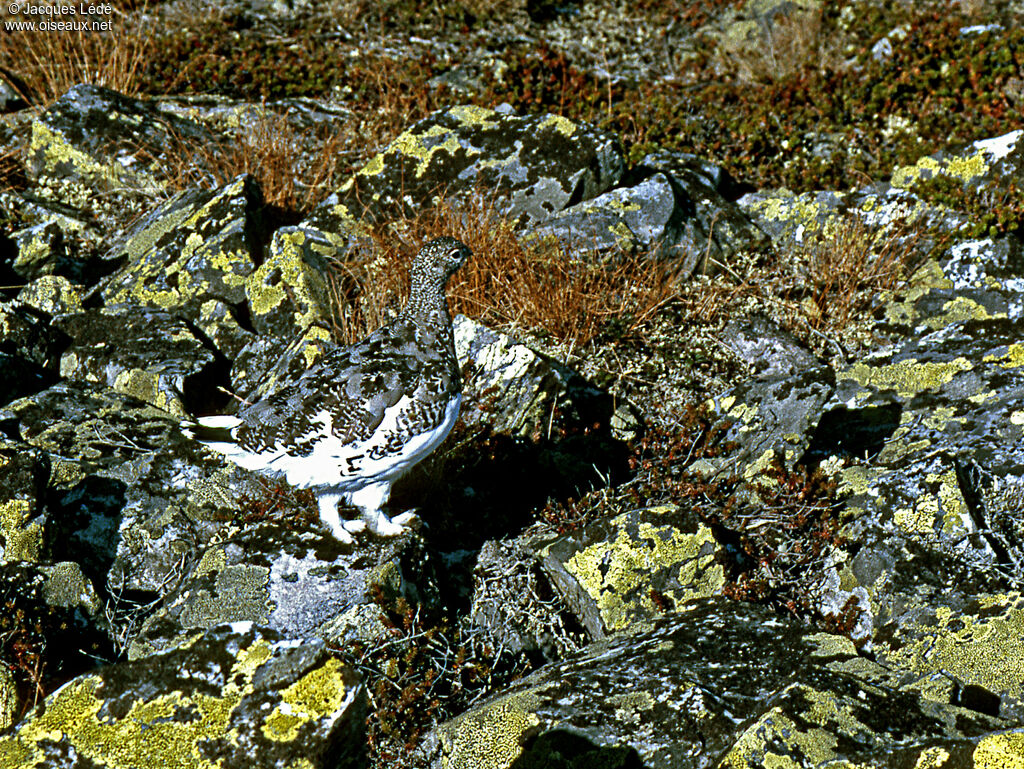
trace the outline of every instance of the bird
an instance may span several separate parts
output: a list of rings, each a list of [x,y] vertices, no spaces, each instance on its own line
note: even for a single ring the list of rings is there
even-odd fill
[[[244,402],[234,414],[201,416],[184,423],[186,433],[242,467],[285,479],[291,486],[315,490],[320,517],[336,539],[351,545],[353,534],[367,529],[380,536],[396,536],[417,519],[413,511],[390,518],[384,511],[393,483],[442,444],[458,417],[462,396],[462,380],[446,293],[447,282],[472,254],[460,240],[446,236],[431,240],[418,251],[410,270],[410,296],[396,318],[353,345],[334,348],[292,382],[251,403]],[[343,520],[337,508],[340,501],[361,511],[358,520]]]

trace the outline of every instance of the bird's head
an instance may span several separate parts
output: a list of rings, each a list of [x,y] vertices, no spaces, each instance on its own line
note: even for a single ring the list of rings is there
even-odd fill
[[[446,281],[462,266],[472,253],[467,246],[455,238],[444,236],[430,241],[423,246],[416,257],[416,261],[428,272],[440,273]]]

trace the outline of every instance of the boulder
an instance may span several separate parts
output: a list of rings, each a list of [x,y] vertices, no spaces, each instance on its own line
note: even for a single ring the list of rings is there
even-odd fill
[[[216,191],[190,189],[180,193],[145,216],[106,256],[121,267],[101,283],[100,293],[105,305],[138,304],[159,310],[178,312],[193,320],[198,318],[203,304],[212,299],[239,306],[246,301],[246,280],[259,260],[262,195],[254,179],[243,174]]]
[[[512,767],[590,765],[676,769],[707,767],[862,765],[877,766],[920,765],[936,748],[968,754],[996,748],[1016,722],[945,700],[906,684],[888,668],[859,656],[849,639],[817,632],[798,622],[783,620],[766,608],[715,598],[684,604],[677,613],[610,636],[563,660],[547,665],[433,730],[419,756],[432,767],[451,769],[508,769]]]
[[[354,638],[379,643],[385,633],[374,598],[392,604],[399,596],[415,604],[436,601],[436,569],[421,540],[411,533],[392,540],[361,541],[358,548],[341,544],[319,526],[315,517],[286,524],[255,522],[237,535],[208,546],[181,585],[144,624],[128,652],[131,659],[174,647],[195,633],[225,622],[255,622],[292,638],[323,638],[340,646]]]
[[[575,203],[595,197],[615,185],[623,174],[624,160],[617,141],[610,135],[590,126],[551,114],[521,116],[473,106],[455,106],[435,113],[406,130],[307,219],[310,225],[329,231],[339,231],[339,224],[356,219],[384,221],[431,206],[440,198],[473,199],[486,189],[497,212],[524,226],[542,221]]]
[[[322,642],[296,643],[250,623],[219,626],[164,654],[105,667],[73,679],[47,698],[43,707],[18,724],[10,735],[0,738],[0,765],[64,769],[90,764],[119,769],[158,765],[172,769],[282,769],[299,765],[316,769],[339,769],[362,766],[366,694],[355,673],[329,653]]]

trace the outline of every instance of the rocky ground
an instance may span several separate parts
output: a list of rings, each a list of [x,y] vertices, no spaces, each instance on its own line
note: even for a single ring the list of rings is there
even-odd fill
[[[1024,767],[1024,158],[1024,8],[1005,2],[580,2],[193,3],[119,4],[112,35],[6,32],[0,50],[0,536],[0,767],[648,767]],[[463,415],[446,444],[394,489],[393,512],[416,508],[424,525],[397,538],[336,542],[318,520],[313,495],[232,465],[183,434],[181,420],[230,410],[296,376],[333,345],[352,341],[393,315],[403,299],[408,260],[421,242],[443,233],[462,238],[475,252],[451,288],[465,387]]]

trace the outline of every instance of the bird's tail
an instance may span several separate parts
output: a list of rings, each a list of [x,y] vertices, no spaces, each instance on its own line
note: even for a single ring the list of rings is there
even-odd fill
[[[215,415],[213,416],[200,417],[195,420],[183,421],[182,426],[183,431],[192,438],[203,443],[212,444],[233,443],[232,429],[242,423],[238,417],[230,415]]]

